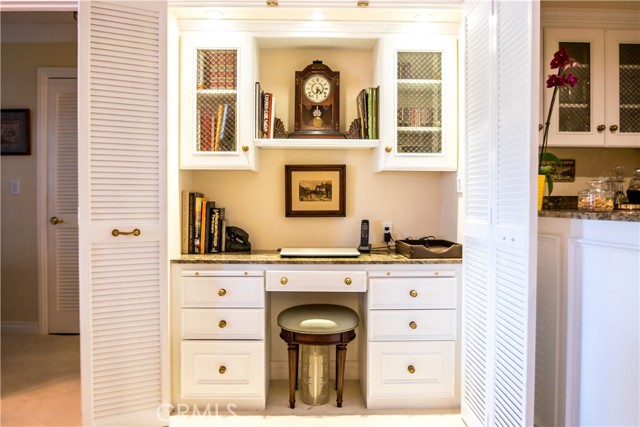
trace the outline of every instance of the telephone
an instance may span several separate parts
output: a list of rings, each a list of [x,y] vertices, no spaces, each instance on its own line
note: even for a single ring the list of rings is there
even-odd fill
[[[362,253],[369,253],[371,250],[371,244],[369,244],[369,222],[367,219],[363,219],[361,223],[360,238],[360,244],[357,250]]]

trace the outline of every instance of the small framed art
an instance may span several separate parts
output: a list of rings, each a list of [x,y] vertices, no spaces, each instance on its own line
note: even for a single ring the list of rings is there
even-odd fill
[[[346,217],[346,165],[285,165],[285,217]]]
[[[1,117],[1,130],[0,151],[2,155],[30,155],[30,118],[28,109],[2,109],[0,113]]]

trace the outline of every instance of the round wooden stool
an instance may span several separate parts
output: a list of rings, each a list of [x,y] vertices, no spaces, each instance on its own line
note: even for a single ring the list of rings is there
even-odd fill
[[[356,312],[347,307],[329,304],[309,304],[296,306],[284,310],[278,315],[277,322],[281,329],[280,337],[288,344],[289,382],[289,398],[290,408],[295,408],[295,393],[298,383],[298,365],[299,345],[336,345],[336,375],[337,407],[342,407],[343,398],[344,376],[347,344],[355,338],[355,329],[359,323],[359,318]]]

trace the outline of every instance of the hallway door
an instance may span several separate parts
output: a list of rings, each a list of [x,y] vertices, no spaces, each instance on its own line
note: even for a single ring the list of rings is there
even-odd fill
[[[48,82],[47,109],[47,146],[48,150],[47,209],[48,226],[47,231],[47,249],[48,333],[79,333],[79,286],[78,263],[78,214],[77,131],[77,78],[49,78]]]

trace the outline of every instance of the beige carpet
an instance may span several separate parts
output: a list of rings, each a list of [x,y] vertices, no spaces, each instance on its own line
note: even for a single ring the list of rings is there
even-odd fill
[[[9,335],[1,337],[1,383],[0,426],[81,426],[80,399],[80,387],[79,336],[30,336]],[[328,404],[320,406],[308,406],[298,400],[296,408],[292,410],[288,406],[288,394],[287,381],[271,381],[266,411],[228,413],[221,409],[217,415],[208,416],[196,415],[171,416],[170,427],[190,427],[203,426],[224,427],[228,426],[243,427],[301,427],[327,426],[336,427],[346,426],[353,427],[387,426],[414,427],[465,426],[457,410],[440,411],[428,410],[367,410],[357,381],[346,381],[343,408],[336,408],[334,390]]]

